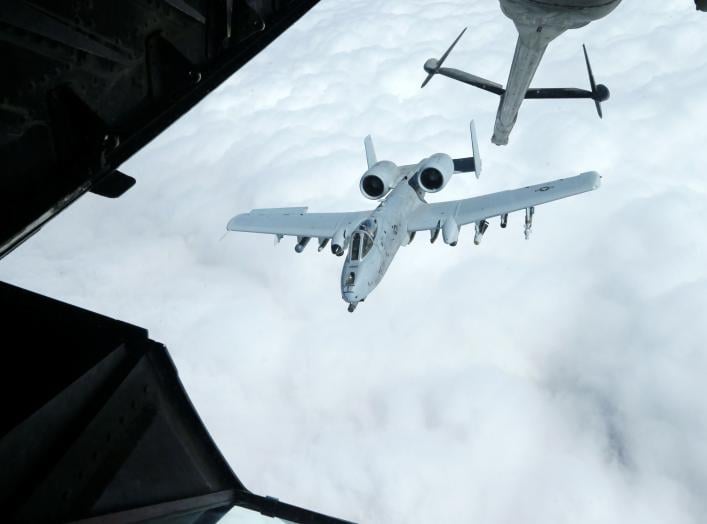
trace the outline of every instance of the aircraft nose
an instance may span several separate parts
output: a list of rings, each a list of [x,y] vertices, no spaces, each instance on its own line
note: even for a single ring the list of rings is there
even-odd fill
[[[343,299],[348,303],[356,303],[360,301],[358,294],[355,290],[351,290],[349,291],[345,291],[343,294]]]

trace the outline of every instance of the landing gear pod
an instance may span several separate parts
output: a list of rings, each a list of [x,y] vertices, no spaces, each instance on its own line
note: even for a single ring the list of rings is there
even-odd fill
[[[442,229],[443,239],[445,243],[453,247],[457,245],[460,227],[452,216],[446,220]]]
[[[346,230],[339,230],[332,239],[331,246],[331,252],[337,256],[343,256],[346,245]]]

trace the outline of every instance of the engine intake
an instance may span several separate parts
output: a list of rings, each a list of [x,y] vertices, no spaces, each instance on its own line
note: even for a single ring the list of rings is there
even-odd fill
[[[360,189],[362,194],[368,199],[377,200],[383,198],[396,183],[399,173],[398,167],[395,163],[388,161],[380,161],[373,165],[362,177],[360,183]]]
[[[454,163],[450,156],[442,153],[437,153],[422,162],[418,176],[418,182],[420,187],[426,192],[432,193],[437,192],[444,188],[451,178],[454,172]]]

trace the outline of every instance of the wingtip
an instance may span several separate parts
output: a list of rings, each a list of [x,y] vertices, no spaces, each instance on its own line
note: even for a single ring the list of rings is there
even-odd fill
[[[601,186],[602,182],[602,177],[598,172],[594,171],[590,171],[580,174],[583,176],[591,177],[592,179],[592,187],[593,189],[597,189]]]

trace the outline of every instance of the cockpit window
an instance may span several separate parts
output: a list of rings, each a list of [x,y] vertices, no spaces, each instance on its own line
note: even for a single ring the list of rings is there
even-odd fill
[[[350,257],[351,261],[358,261],[364,258],[370,251],[374,244],[374,240],[377,229],[377,221],[370,219],[368,219],[360,224],[358,228],[352,236],[351,243]]]
[[[377,230],[377,220],[369,218],[360,224],[358,229],[369,234],[371,238],[375,238]]]
[[[351,286],[354,285],[355,281],[355,274],[354,272],[350,272],[347,276],[345,281],[345,285],[347,286]]]
[[[359,261],[360,250],[361,238],[361,234],[357,232],[352,236],[351,245],[351,261]]]
[[[366,256],[370,250],[373,245],[373,241],[369,235],[363,235],[363,237],[362,258],[366,257]]]

